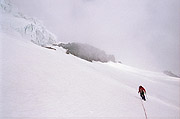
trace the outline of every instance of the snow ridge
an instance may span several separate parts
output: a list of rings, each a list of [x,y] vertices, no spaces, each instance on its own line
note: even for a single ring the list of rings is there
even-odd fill
[[[24,14],[20,13],[16,7],[11,4],[9,0],[0,0],[0,11],[3,17],[1,24],[0,24],[3,31],[12,31],[12,30],[19,33],[24,37],[30,40],[34,43],[41,46],[45,46],[48,44],[52,44],[56,42],[56,38],[54,34],[47,30],[45,26],[38,20],[37,19],[26,16]]]

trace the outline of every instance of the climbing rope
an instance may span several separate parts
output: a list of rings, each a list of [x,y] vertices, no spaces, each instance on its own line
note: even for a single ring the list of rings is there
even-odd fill
[[[141,99],[141,103],[145,114],[146,119],[147,119],[147,116],[145,108],[142,100]]]

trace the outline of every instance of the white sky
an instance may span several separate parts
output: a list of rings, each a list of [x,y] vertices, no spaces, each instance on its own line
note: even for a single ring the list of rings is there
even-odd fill
[[[11,0],[19,9],[19,11],[29,16],[34,17],[42,21],[47,28],[57,36],[60,42],[78,42],[87,43],[106,51],[107,53],[114,54],[117,60],[123,61],[122,63],[144,69],[156,71],[170,70],[176,73],[180,73],[180,0]]]

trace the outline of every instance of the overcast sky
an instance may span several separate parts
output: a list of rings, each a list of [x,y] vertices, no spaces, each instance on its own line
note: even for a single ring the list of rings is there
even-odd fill
[[[117,60],[119,60],[124,64],[148,70],[157,71],[170,70],[176,73],[180,73],[180,0],[11,0],[19,9],[19,11],[29,16],[34,17],[42,21],[47,28],[58,37],[59,42],[78,42],[87,43],[106,51],[106,52],[110,54],[114,54]]]

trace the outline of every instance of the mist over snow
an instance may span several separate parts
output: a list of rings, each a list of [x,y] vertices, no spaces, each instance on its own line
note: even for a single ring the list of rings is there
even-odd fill
[[[124,48],[129,48],[131,43],[137,51],[142,49],[139,44],[145,47],[144,42],[129,42],[136,39],[121,41],[116,42],[117,34],[120,27],[111,27],[108,25],[117,25],[116,21],[121,20],[112,15],[119,13],[119,8],[115,7],[121,4],[115,0],[114,2],[106,1],[86,0],[74,2],[72,0],[54,1],[23,1],[18,1],[24,8],[19,11],[16,7],[7,0],[0,0],[0,119],[20,119],[25,118],[32,119],[36,118],[40,119],[45,118],[106,118],[115,118],[122,119],[126,118],[140,119],[149,118],[163,119],[167,118],[174,119],[180,119],[180,77],[169,70],[164,70],[164,72],[157,72],[144,70],[123,64],[131,59],[137,66],[146,64],[147,62],[138,63],[138,60],[131,57],[126,57],[123,53],[128,53]],[[113,62],[115,59],[113,55],[107,55],[116,48],[117,52],[123,52],[119,56],[128,58],[120,63]],[[146,90],[146,101],[142,100],[138,92],[138,88],[141,84]],[[55,24],[57,19],[52,22],[52,17],[45,16],[49,14],[53,16],[62,12],[60,24]],[[141,51],[143,57],[137,57],[142,58],[146,56],[153,57],[156,62],[160,60],[156,60],[154,53],[149,51],[149,54],[144,55],[148,50]],[[135,3],[121,1],[124,5],[128,4],[132,6],[128,12],[127,17],[135,10],[133,7]],[[89,60],[102,60],[102,62],[88,62],[73,55],[81,55]],[[126,25],[131,26],[132,34],[135,26],[127,22]],[[121,37],[128,38],[121,30]],[[101,20],[110,15],[109,20]],[[159,68],[153,63],[148,65]],[[69,41],[73,43],[62,43],[62,41]],[[59,7],[55,7],[58,10],[54,12],[54,5]],[[20,11],[27,12],[27,16]],[[41,12],[43,13],[37,17],[36,15]],[[83,43],[74,43],[76,40]],[[154,48],[153,42],[149,44]],[[133,17],[137,24],[138,20]],[[27,4],[31,7],[25,8]],[[57,12],[61,7],[62,11]],[[127,34],[130,33],[128,27]],[[120,46],[117,48],[115,43]],[[106,40],[111,38],[115,40]],[[106,55],[104,49],[108,52]],[[42,21],[38,21],[40,17]],[[28,8],[30,11],[28,15]],[[113,10],[108,11],[109,8]],[[110,27],[112,31],[108,30]],[[141,6],[143,4],[137,4]],[[39,12],[36,8],[39,8]],[[130,44],[125,42],[128,41]],[[110,62],[105,61],[110,60]]]
[[[161,71],[168,70],[176,73],[180,73],[180,30],[180,0],[22,0],[12,0],[13,4],[15,4],[19,9],[19,10],[28,15],[33,16],[43,21],[47,28],[51,31],[57,35],[59,41],[64,42],[78,42],[90,44],[94,46],[104,50],[110,54],[114,54],[117,59],[120,60],[126,64],[144,69],[156,71]]]
[[[73,55],[81,58],[91,62],[94,61],[107,62],[112,61],[110,62],[115,62],[115,57],[112,55],[106,54],[105,51],[99,49],[87,44],[77,43],[67,43],[69,44],[59,43],[61,44],[57,44],[54,46],[58,46],[63,48],[67,50],[66,53],[69,54],[69,53]]]

